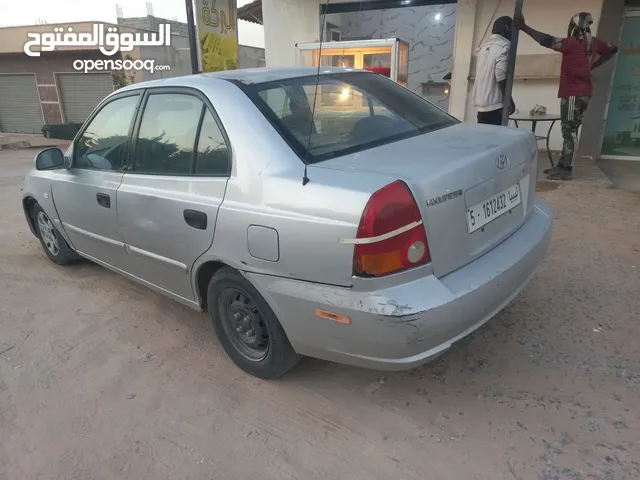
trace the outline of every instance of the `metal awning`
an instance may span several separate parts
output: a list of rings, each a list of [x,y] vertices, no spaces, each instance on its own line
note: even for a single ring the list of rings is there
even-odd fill
[[[255,0],[237,9],[237,18],[243,20],[262,25],[263,23],[262,0]]]

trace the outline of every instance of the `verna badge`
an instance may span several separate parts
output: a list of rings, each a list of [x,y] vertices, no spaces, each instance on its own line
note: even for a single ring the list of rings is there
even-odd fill
[[[508,165],[509,161],[507,156],[505,155],[500,155],[496,157],[496,166],[500,169],[505,169]]]

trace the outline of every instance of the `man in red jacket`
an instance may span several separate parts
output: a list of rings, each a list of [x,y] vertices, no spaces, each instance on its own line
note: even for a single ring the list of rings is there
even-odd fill
[[[523,16],[514,18],[515,25],[530,36],[542,46],[562,53],[561,75],[558,96],[561,100],[561,117],[563,141],[563,151],[557,166],[545,171],[549,179],[558,180],[570,180],[572,176],[573,161],[579,128],[582,124],[583,116],[589,102],[593,89],[591,77],[591,71],[611,59],[618,51],[617,47],[592,36],[590,26],[594,23],[590,13],[582,12],[573,16],[569,24],[568,34],[566,38],[556,37],[535,30],[527,25]]]

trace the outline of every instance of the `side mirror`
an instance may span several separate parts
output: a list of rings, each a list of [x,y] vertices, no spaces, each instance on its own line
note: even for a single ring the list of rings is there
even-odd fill
[[[58,147],[52,147],[44,150],[37,154],[35,159],[36,169],[39,170],[44,170],[55,169],[65,167],[65,158],[63,152]]]

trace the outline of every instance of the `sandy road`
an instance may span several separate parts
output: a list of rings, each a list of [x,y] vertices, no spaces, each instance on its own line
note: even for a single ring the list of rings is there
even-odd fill
[[[26,224],[19,204],[20,184],[35,151],[0,151],[0,457],[0,480],[51,479],[395,479],[540,479],[640,479],[640,199],[637,195],[615,190],[574,185],[542,185],[542,195],[551,202],[558,216],[551,249],[538,275],[510,307],[472,337],[462,341],[436,363],[409,372],[385,374],[306,359],[281,381],[264,382],[241,373],[225,355],[214,336],[208,319],[89,262],[62,269],[48,261]]]

